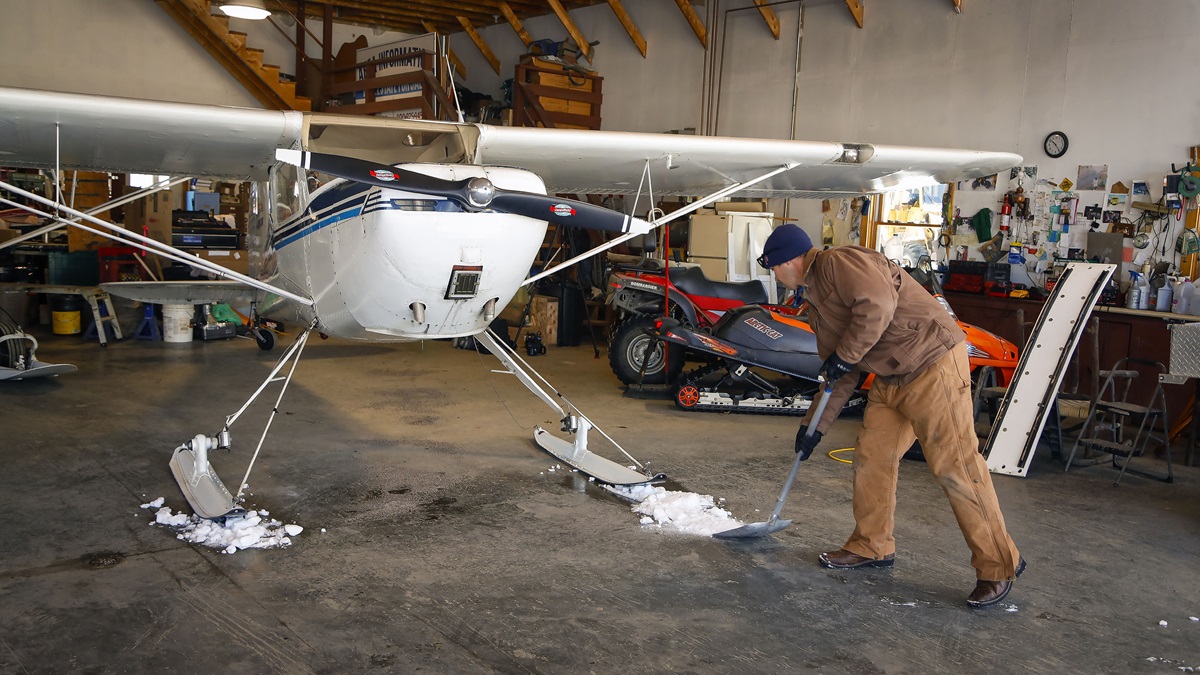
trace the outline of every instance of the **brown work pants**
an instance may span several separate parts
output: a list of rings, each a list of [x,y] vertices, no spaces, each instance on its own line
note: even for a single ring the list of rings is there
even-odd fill
[[[965,344],[961,342],[906,385],[892,385],[876,379],[871,388],[854,454],[853,505],[856,527],[844,549],[876,560],[895,553],[894,520],[899,462],[916,437],[920,442],[927,463],[946,495],[972,554],[971,562],[980,580],[1013,580],[1019,552],[1007,532],[985,461],[979,453],[973,421],[968,359]]]

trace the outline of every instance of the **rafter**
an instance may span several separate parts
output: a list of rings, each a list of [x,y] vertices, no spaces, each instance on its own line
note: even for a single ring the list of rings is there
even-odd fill
[[[532,39],[526,30],[525,30],[521,21],[513,11],[507,2],[502,1],[497,4],[501,12],[524,45],[528,48],[532,43]]]
[[[500,65],[499,61],[467,17],[458,16],[457,18],[460,24],[476,45],[497,74],[500,75]]]
[[[695,12],[688,0],[675,0],[677,5],[699,40],[702,46],[707,47],[707,33],[706,28],[701,20]]]
[[[619,21],[622,25],[641,54],[645,58],[647,54],[647,43],[621,3],[621,0],[606,0]]]
[[[845,4],[851,13],[859,29],[862,29],[864,24],[863,15],[863,8],[859,0],[845,0]]]
[[[592,56],[592,48],[586,39],[570,17],[568,13],[559,0],[546,0],[569,34],[575,41],[582,53],[584,57],[590,61]]]
[[[753,0],[772,34],[775,40],[779,40],[780,29],[780,25],[776,16],[770,6],[770,0]]]
[[[951,0],[953,4],[956,13],[961,14],[962,10],[962,0]]]

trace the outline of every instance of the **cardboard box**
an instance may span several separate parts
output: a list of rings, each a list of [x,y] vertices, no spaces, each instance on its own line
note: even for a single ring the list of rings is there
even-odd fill
[[[249,258],[247,250],[194,250],[189,252],[194,254],[201,258],[212,262],[216,264],[242,274],[249,274]]]
[[[729,212],[766,212],[766,207],[763,201],[738,202],[726,201],[720,201],[715,203],[714,208],[718,213]]]
[[[130,231],[150,237],[158,241],[169,244],[171,240],[171,224],[172,210],[181,206],[184,190],[176,188],[169,190],[158,190],[140,200],[130,203],[124,207],[125,219],[125,228]]]
[[[532,326],[536,332],[541,332],[543,345],[553,346],[558,344],[558,325],[559,303],[556,298],[538,295],[533,297],[533,303],[531,307]]]
[[[689,235],[687,245],[690,256],[713,257],[726,258],[729,254],[729,247],[730,217],[723,215],[699,215],[693,214],[690,219]],[[720,278],[724,278],[723,271]]]

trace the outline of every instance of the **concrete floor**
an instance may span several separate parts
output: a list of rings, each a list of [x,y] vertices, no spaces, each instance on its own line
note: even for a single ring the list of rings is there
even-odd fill
[[[948,505],[922,463],[903,462],[894,570],[837,572],[817,567],[817,553],[840,545],[852,527],[849,468],[820,454],[803,466],[785,512],[796,524],[771,538],[744,545],[644,531],[626,504],[573,477],[545,472],[554,463],[531,442],[531,426],[555,423],[548,410],[508,376],[490,373],[495,361],[439,342],[383,346],[312,340],[254,475],[249,504],[307,528],[291,548],[221,553],[181,542],[137,505],[162,495],[176,511],[186,505],[166,466],[173,447],[197,432],[215,432],[264,376],[275,359],[243,340],[183,345],[126,341],[101,350],[95,343],[42,334],[41,359],[76,363],[81,372],[55,380],[0,384],[0,495],[0,673],[114,672],[351,673],[365,672],[684,673],[1174,672],[1200,664],[1200,578],[1200,474],[1182,467],[1173,486],[1131,477],[1113,489],[1114,471],[1097,466],[1068,473],[1040,458],[1028,479],[996,478],[1008,524],[1030,567],[1009,598],[1017,611],[968,609],[963,602],[975,579]],[[605,361],[582,347],[555,349],[532,363],[631,451],[689,491],[718,495],[745,521],[765,520],[792,460],[795,419],[684,413],[668,402],[624,399]],[[231,486],[241,477],[269,405],[265,401],[235,427],[235,454],[216,454],[213,464]],[[851,443],[856,421],[842,420],[821,451]],[[90,563],[98,553],[119,553],[121,562],[107,568]]]

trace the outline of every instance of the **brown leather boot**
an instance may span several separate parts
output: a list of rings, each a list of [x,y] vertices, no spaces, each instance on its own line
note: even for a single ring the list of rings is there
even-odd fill
[[[969,606],[977,608],[991,606],[1004,600],[1011,590],[1014,583],[1013,580],[992,581],[988,580],[978,580],[975,588],[969,596],[967,600]],[[1025,561],[1021,558],[1015,571],[1015,577],[1019,578],[1025,569],[1026,565]]]
[[[872,567],[885,568],[894,566],[894,554],[890,554],[881,559],[875,559],[864,557],[844,549],[822,553],[819,557],[820,563],[825,567],[836,569],[851,569],[865,567]]]

